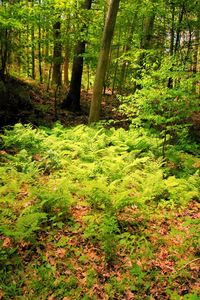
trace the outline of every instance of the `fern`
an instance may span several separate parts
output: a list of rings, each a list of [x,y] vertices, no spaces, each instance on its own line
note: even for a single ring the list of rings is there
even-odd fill
[[[35,233],[42,228],[42,224],[46,219],[46,215],[45,213],[35,212],[30,212],[28,213],[22,213],[18,218],[14,224],[10,224],[10,226],[2,225],[0,226],[0,230],[4,235],[12,237],[16,240],[20,240],[25,239],[31,240],[35,238]]]
[[[107,213],[104,216],[100,225],[100,238],[102,249],[103,249],[105,253],[106,259],[109,263],[112,263],[116,258],[117,248],[117,244],[118,238],[117,233],[119,233],[119,230],[117,221],[115,216],[111,214]]]
[[[3,144],[5,148],[7,148],[17,150],[15,149],[20,150],[25,149],[30,153],[37,153],[41,147],[41,143],[46,136],[43,132],[39,132],[35,129],[33,129],[31,125],[23,125],[19,123],[15,125],[12,129],[6,129],[3,134],[0,135],[0,137],[3,141]]]
[[[5,150],[0,160],[0,189],[1,229],[4,234],[19,239],[33,239],[36,233],[40,232],[44,225],[61,229],[69,219],[72,206],[81,203],[90,208],[90,212],[84,217],[85,225],[83,237],[97,244],[103,249],[107,261],[111,262],[115,259],[117,251],[122,244],[130,251],[131,243],[137,243],[137,239],[128,235],[123,238],[124,231],[121,225],[119,215],[129,209],[135,208],[147,219],[153,211],[159,210],[160,207],[168,207],[183,206],[193,199],[199,199],[199,190],[200,184],[198,170],[198,158],[191,154],[187,154],[172,145],[166,149],[166,160],[159,158],[163,140],[155,135],[151,135],[143,129],[132,126],[128,132],[123,129],[106,129],[100,125],[92,127],[80,126],[73,128],[65,128],[57,122],[52,130],[46,128],[34,129],[29,125],[25,126],[18,124],[11,130],[7,130],[1,136]],[[169,167],[170,163],[177,167],[177,172]],[[131,222],[135,227],[134,214]]]

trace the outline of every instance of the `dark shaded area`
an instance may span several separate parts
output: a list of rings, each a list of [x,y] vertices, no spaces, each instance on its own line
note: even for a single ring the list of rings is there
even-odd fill
[[[0,81],[0,125],[1,127],[5,125],[10,125],[14,124],[19,121],[23,121],[24,118],[33,111],[34,107],[32,100],[30,90],[31,92],[31,86],[30,86],[19,80],[12,77],[5,77],[5,81]]]
[[[48,114],[49,106],[46,102],[46,98],[41,89],[41,91],[35,86],[31,84],[10,76],[6,76],[4,81],[0,80],[0,128],[9,125],[13,125],[18,122],[25,123],[31,123],[35,125],[49,125],[48,116],[49,118],[49,112]],[[41,103],[41,98],[42,100],[43,103]]]

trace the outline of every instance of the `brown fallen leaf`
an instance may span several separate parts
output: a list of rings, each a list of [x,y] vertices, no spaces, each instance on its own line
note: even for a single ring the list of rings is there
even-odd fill
[[[4,293],[1,289],[0,291],[0,300],[3,299],[4,295]]]
[[[126,293],[126,299],[129,300],[133,300],[134,299],[134,295],[129,289]]]
[[[52,296],[50,296],[49,295],[48,300],[55,300],[57,299]]]
[[[42,162],[42,158],[40,154],[34,154],[33,157],[33,159],[40,162],[41,160]]]
[[[7,237],[7,239],[6,237],[3,243],[2,247],[7,248],[11,246],[11,242],[10,238]]]
[[[66,253],[66,250],[62,248],[60,248],[56,250],[56,256],[60,258],[64,258]]]
[[[2,151],[1,149],[0,154],[3,155],[7,154],[7,152],[3,150]]]

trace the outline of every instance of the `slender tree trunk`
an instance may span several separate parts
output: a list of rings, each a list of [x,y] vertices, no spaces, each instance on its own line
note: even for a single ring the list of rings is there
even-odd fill
[[[189,60],[192,48],[192,32],[190,24],[188,22],[188,27],[189,39],[187,45],[187,50],[183,63],[183,70],[185,71],[187,67],[188,60]]]
[[[109,86],[110,68],[112,60],[112,50],[111,48],[109,55],[109,57],[107,65],[106,73],[105,78],[103,84],[103,95],[107,94],[106,93],[106,90]]]
[[[117,77],[118,65],[118,61],[120,49],[120,43],[121,31],[119,30],[118,42],[117,51],[117,59],[115,63],[114,69],[114,73],[112,85],[112,95],[114,94],[115,90],[116,83]]]
[[[32,26],[31,31],[31,45],[32,43],[31,48],[31,63],[32,61],[31,66],[31,75],[32,79],[35,79],[35,46],[34,42],[35,44],[34,30],[34,26]]]
[[[48,65],[49,59],[49,34],[48,29],[46,29],[45,34],[45,50],[44,51],[45,59]]]
[[[0,80],[4,80],[5,78],[5,73],[7,61],[8,55],[8,31],[6,28],[5,31],[4,30],[2,36],[4,37],[1,40],[1,48],[0,53],[1,57],[1,61],[0,76]]]
[[[31,75],[32,79],[36,80],[35,79],[35,38],[34,25],[32,25],[31,30]],[[32,9],[34,6],[34,1],[32,0]]]
[[[123,53],[126,54],[131,48],[133,34],[135,27],[137,19],[138,9],[138,1],[136,4],[136,10],[133,16],[129,29],[127,41],[123,49]],[[120,73],[120,77],[119,90],[121,94],[123,91],[126,78],[128,64],[127,60],[124,60],[121,69]],[[134,89],[135,92],[135,87]],[[133,85],[135,86],[135,84]]]
[[[172,22],[171,25],[170,33],[171,37],[170,42],[170,56],[173,56],[174,52],[174,45],[175,29],[175,8],[174,4],[172,4],[171,19],[172,17],[171,22]]]
[[[101,103],[102,95],[103,83],[105,78],[109,57],[110,48],[115,26],[117,14],[119,7],[120,0],[111,0],[110,3],[104,28],[101,46],[96,73],[93,91],[93,95],[91,104],[90,109],[89,119],[89,123],[98,121],[100,116]]]
[[[69,37],[70,23],[70,13],[68,16],[68,20],[66,28],[66,34],[65,32],[66,38],[66,39],[64,47],[64,85],[65,83],[68,87],[69,81],[69,71],[70,55],[70,50],[71,50]]]
[[[179,18],[177,26],[176,37],[176,39],[174,49],[174,54],[176,54],[180,46],[181,26],[183,19],[185,8],[184,3],[183,3],[179,14]]]
[[[175,29],[175,8],[174,3],[172,3],[171,12],[171,21],[170,38],[170,56],[172,57],[174,54],[174,45]],[[171,77],[167,79],[169,80],[168,81],[167,86],[169,89],[173,88],[173,78]]]
[[[90,87],[90,66],[91,65],[87,64],[87,93],[89,91]]]
[[[135,70],[136,77],[137,79],[141,79],[142,77],[142,72],[145,68],[146,51],[144,50],[148,50],[151,49],[152,45],[152,41],[154,26],[155,17],[155,13],[152,11],[149,16],[145,18],[144,22],[143,31],[143,36],[140,42],[140,46],[141,52],[139,56],[138,63],[139,67]],[[136,82],[134,88],[135,89],[133,92],[137,91],[135,90],[137,89],[141,89],[142,87],[142,85],[140,84],[136,84]]]
[[[26,47],[26,55],[27,61],[26,59],[27,63],[27,67],[26,65],[27,69],[27,76],[29,77],[31,76],[30,69],[30,49],[29,45]],[[27,28],[26,39],[28,43],[29,44],[29,38],[30,34],[29,25],[28,23]]]
[[[41,27],[39,24],[38,39],[38,57],[39,69],[39,73],[40,83],[44,82],[43,81],[42,70],[42,63],[41,48]]]
[[[67,86],[69,82],[69,68],[70,52],[70,48],[68,44],[65,47],[64,63],[64,82]]]
[[[0,63],[0,82],[1,80],[4,81],[5,79],[5,72],[7,63],[8,55],[8,36],[9,34],[8,29],[6,29],[0,28],[0,58],[1,62]],[[2,0],[1,3],[2,6],[4,6],[4,1]]]
[[[198,56],[199,50],[200,36],[200,32],[199,27],[197,30],[196,28],[195,35],[195,41],[193,57],[192,70],[194,74],[195,76],[199,70],[198,69]],[[198,80],[197,80],[194,85],[194,91],[198,94],[200,94],[200,84]],[[198,19],[198,24],[200,24],[200,15]]]
[[[57,86],[61,86],[62,82],[61,66],[62,54],[62,46],[60,38],[61,38],[61,23],[62,22],[58,21],[54,24],[53,28],[54,34],[54,41],[53,60],[53,69],[52,80]]]
[[[83,41],[79,40],[77,44],[75,49],[73,61],[72,72],[72,76],[71,78],[69,91],[66,98],[62,104],[62,108],[67,108],[68,110],[75,111],[80,111],[81,107],[80,106],[81,83],[82,79],[83,67],[83,55],[85,52],[86,41]],[[83,9],[90,10],[92,4],[92,0],[85,0],[82,7]],[[85,32],[87,26],[84,24],[81,29],[81,33]]]
[[[40,83],[44,82],[43,81],[42,68],[42,61],[41,46],[41,23],[40,16],[39,14],[39,19],[38,34],[38,59],[39,73]],[[41,0],[39,0],[39,5],[41,5]]]
[[[151,44],[153,33],[153,29],[154,27],[155,15],[153,11],[146,19],[145,17],[143,32],[143,36],[141,40],[141,49],[143,49],[147,50],[151,48]]]
[[[196,74],[198,70],[197,71],[198,61],[198,54],[199,50],[200,36],[200,31],[198,28],[195,32],[195,42],[193,56],[193,63],[192,70],[194,74]]]
[[[175,32],[174,28],[175,12],[175,7],[173,2],[172,5],[172,20],[171,37],[171,41],[170,54],[171,56],[176,55],[180,46],[181,30],[181,26],[183,19],[185,10],[185,6],[183,2],[182,5],[180,9],[178,22],[177,27],[176,34],[175,45],[174,42]],[[168,82],[167,87],[171,89],[174,85],[173,79],[171,76],[168,80]]]

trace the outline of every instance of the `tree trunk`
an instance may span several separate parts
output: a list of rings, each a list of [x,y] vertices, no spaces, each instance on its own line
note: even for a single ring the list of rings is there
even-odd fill
[[[62,46],[60,38],[61,36],[61,25],[60,21],[58,21],[54,24],[53,28],[54,34],[54,41],[53,60],[53,69],[52,80],[57,86],[61,86],[62,82],[61,66],[62,54]]]
[[[115,91],[115,87],[117,78],[118,65],[118,61],[120,49],[120,44],[121,30],[119,30],[118,42],[117,49],[116,59],[117,57],[114,68],[114,73],[112,85],[112,95],[113,95]]]
[[[170,34],[170,56],[172,57],[174,54],[174,44],[175,28],[174,30],[175,24],[175,8],[174,3],[172,3],[171,12],[171,19],[172,17],[171,21],[172,21],[171,25]],[[173,88],[173,79],[174,78],[170,77],[169,76],[167,86],[169,89]]]
[[[81,85],[83,69],[83,54],[85,53],[85,49],[86,41],[78,41],[76,46],[75,48],[75,52],[73,60],[72,72],[72,76],[71,78],[69,91],[66,98],[62,104],[62,108],[67,108],[68,110],[75,111],[80,111],[81,107],[80,106],[80,101]],[[88,10],[90,9],[92,4],[92,0],[86,0],[83,4],[82,8]],[[85,23],[82,27],[81,32],[81,36],[87,27]]]
[[[195,41],[193,57],[192,68],[192,70],[194,74],[195,76],[199,70],[198,69],[198,63],[199,65],[198,60],[199,46],[200,38],[200,34],[199,25],[195,32]],[[199,95],[200,93],[200,84],[198,80],[195,82],[194,91]],[[200,14],[198,17],[198,20],[197,24],[200,25]]]
[[[30,71],[30,58],[29,51],[30,53],[29,49],[30,51],[29,42],[30,31],[29,28],[29,24],[27,24],[27,28],[26,37],[28,47],[27,45],[26,50],[26,66],[27,76],[29,77],[31,76]]]
[[[1,59],[0,76],[0,80],[4,80],[5,78],[5,73],[7,61],[8,55],[8,31],[6,28],[4,32],[4,30],[1,31],[3,31],[1,39],[1,47],[0,51]]]
[[[70,40],[69,36],[70,26],[70,14],[66,17],[68,17],[68,23],[67,21],[66,31],[65,36],[66,34],[66,39],[64,47],[64,84],[68,86],[69,82],[69,71],[70,55],[71,48],[70,45]]]
[[[38,61],[39,73],[40,83],[44,82],[43,81],[42,70],[42,62],[41,47],[41,24],[40,13],[39,15],[39,19],[38,34]],[[41,0],[39,0],[39,5],[41,5]]]
[[[143,35],[140,42],[140,46],[141,52],[139,56],[138,63],[139,67],[136,69],[135,74],[138,74],[135,76],[137,80],[142,78],[142,72],[145,68],[146,51],[144,50],[147,50],[151,49],[152,45],[152,41],[154,26],[155,16],[155,12],[153,11],[151,11],[150,15],[145,18],[144,22],[143,31]],[[137,91],[135,90],[137,89],[141,89],[142,87],[142,85],[141,84],[137,84],[135,83],[133,92]]]
[[[171,38],[170,55],[172,56],[176,54],[177,53],[180,46],[181,31],[181,27],[184,15],[185,9],[184,2],[180,8],[179,17],[177,25],[176,37],[175,42],[175,46],[174,43],[174,36],[175,36],[174,32],[174,28],[175,10],[174,3],[172,3],[172,23],[171,34]],[[171,76],[168,80],[168,82],[167,87],[171,89],[174,85],[174,82],[172,77]],[[172,69],[171,71],[173,71]]]
[[[155,18],[155,14],[153,11],[149,16],[145,18],[143,32],[143,36],[141,40],[141,49],[143,49],[147,50],[151,48],[151,43],[153,34],[154,22]]]
[[[64,64],[64,84],[68,85],[69,81],[69,64],[70,54],[70,50],[69,45],[66,45],[65,48]]]
[[[119,7],[120,0],[110,0],[110,3],[104,28],[101,46],[96,73],[93,91],[93,95],[90,108],[89,121],[89,123],[95,122],[99,120],[100,114],[101,105],[102,93],[103,85],[106,73],[109,57],[110,48],[115,26],[117,14]]]
[[[32,43],[31,48],[31,62],[32,60],[31,67],[31,75],[32,79],[35,79],[35,48],[34,41],[35,43],[34,30],[34,24],[31,29],[31,45]]]
[[[200,38],[200,31],[198,28],[195,32],[195,42],[193,56],[193,63],[192,70],[195,75],[197,73],[198,59],[199,46]]]
[[[178,50],[180,46],[180,41],[181,27],[183,19],[185,8],[184,3],[183,3],[179,14],[179,18],[177,26],[176,38],[174,50],[175,55]]]

